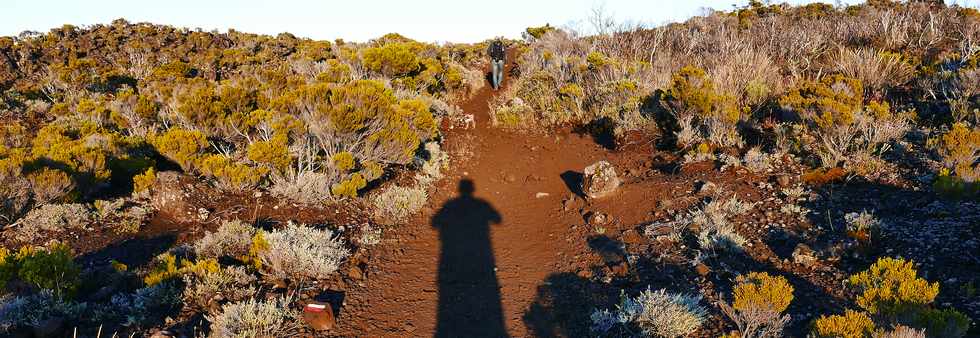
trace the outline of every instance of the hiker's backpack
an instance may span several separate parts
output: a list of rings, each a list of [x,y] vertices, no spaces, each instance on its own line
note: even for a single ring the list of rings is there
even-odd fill
[[[491,59],[497,61],[505,59],[505,51],[503,43],[499,40],[495,40],[490,44],[489,53]]]

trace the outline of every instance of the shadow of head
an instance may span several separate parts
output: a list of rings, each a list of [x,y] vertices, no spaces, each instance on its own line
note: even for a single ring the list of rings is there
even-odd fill
[[[464,196],[469,197],[473,196],[475,189],[475,185],[473,181],[469,179],[464,179],[459,181],[458,188],[458,192],[460,196]]]
[[[615,301],[618,290],[613,287],[584,278],[570,272],[564,272],[549,275],[544,283],[538,286],[536,299],[525,312],[522,319],[529,329],[538,337],[586,337],[591,335],[590,327],[592,311],[598,308],[609,308]]]
[[[625,248],[625,244],[620,241],[611,238],[605,235],[590,237],[588,243],[589,247],[600,256],[607,265],[616,265],[622,263],[625,259],[626,253]]]

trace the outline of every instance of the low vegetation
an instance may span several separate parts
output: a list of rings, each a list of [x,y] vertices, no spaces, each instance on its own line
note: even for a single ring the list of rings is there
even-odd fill
[[[518,143],[526,132],[583,132],[617,151],[643,150],[622,173],[623,190],[650,188],[651,177],[690,192],[658,195],[642,223],[624,224],[616,215],[590,210],[603,204],[570,195],[556,212],[580,211],[589,228],[600,234],[587,243],[600,254],[560,253],[575,259],[574,287],[594,293],[575,307],[581,328],[596,336],[851,337],[967,337],[977,333],[974,307],[962,300],[976,298],[975,275],[958,280],[941,274],[973,269],[976,234],[975,211],[980,182],[980,10],[934,1],[875,0],[855,5],[762,3],[754,0],[728,11],[710,11],[686,21],[654,27],[618,24],[596,11],[589,34],[549,25],[527,28],[521,41],[508,41],[513,69],[503,90],[488,101],[492,127],[510,130]],[[416,220],[457,161],[445,149],[443,127],[464,117],[461,105],[485,86],[486,44],[432,44],[392,33],[365,42],[319,41],[292,36],[210,32],[121,20],[83,27],[69,25],[0,39],[0,335],[18,335],[53,323],[85,329],[106,327],[119,334],[148,335],[167,327],[215,337],[283,337],[309,334],[299,310],[302,303],[332,288],[363,288],[368,273],[366,261],[391,250],[372,251],[387,233]],[[914,243],[950,262],[942,270],[919,267],[906,255],[918,249],[894,252],[888,241]],[[452,153],[471,151],[465,134]],[[534,191],[535,200],[548,201],[556,192]],[[202,207],[200,200],[225,204],[221,211]],[[524,183],[554,179],[530,175]],[[254,210],[241,205],[254,199]]]

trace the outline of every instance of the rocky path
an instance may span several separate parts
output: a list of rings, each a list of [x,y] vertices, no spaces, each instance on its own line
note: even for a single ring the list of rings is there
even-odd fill
[[[486,86],[461,108],[476,118],[476,129],[448,134],[446,147],[455,161],[448,176],[438,183],[426,209],[410,223],[386,231],[385,240],[371,255],[365,278],[356,289],[348,292],[340,320],[340,335],[367,337],[532,337],[525,315],[539,288],[549,275],[566,269],[575,255],[583,250],[584,240],[570,230],[570,225],[583,223],[578,212],[562,212],[562,202],[573,193],[567,181],[584,167],[610,154],[589,137],[572,134],[559,136],[531,136],[503,131],[490,127],[488,102],[497,92]]]

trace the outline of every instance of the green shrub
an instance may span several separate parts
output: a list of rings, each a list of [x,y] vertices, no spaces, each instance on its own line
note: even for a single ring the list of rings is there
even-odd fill
[[[71,250],[67,245],[55,242],[46,247],[23,246],[16,254],[9,252],[6,248],[0,249],[0,282],[5,284],[13,278],[17,278],[40,289],[49,290],[59,297],[73,295],[79,284],[80,269],[74,262]]]

